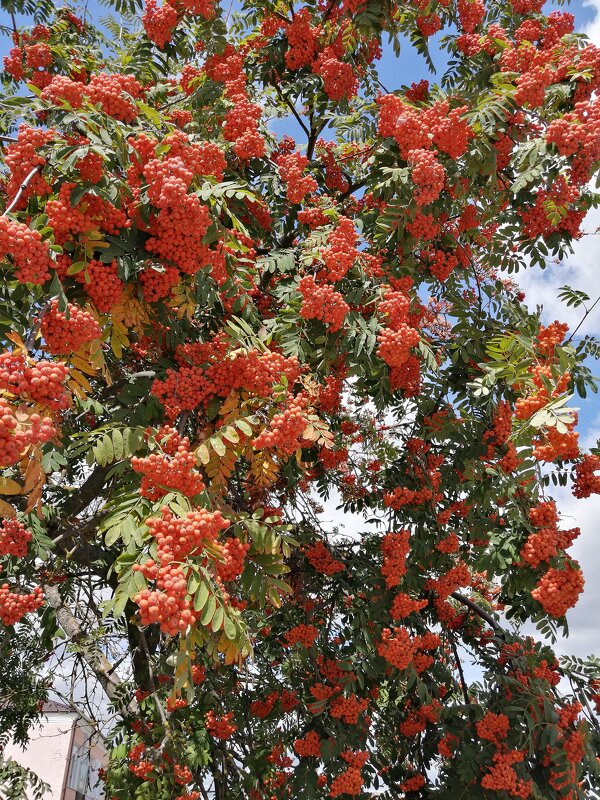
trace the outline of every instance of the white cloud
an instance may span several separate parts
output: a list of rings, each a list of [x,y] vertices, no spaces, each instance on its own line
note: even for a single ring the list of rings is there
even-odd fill
[[[582,28],[582,32],[586,34],[595,44],[600,45],[600,0],[584,0],[583,6],[587,9],[594,9],[594,16],[590,22]]]
[[[584,308],[568,308],[558,297],[559,289],[565,285],[585,291],[591,298],[590,306],[598,295],[600,288],[598,280],[598,264],[600,260],[600,235],[597,231],[600,227],[600,209],[593,209],[587,216],[582,227],[584,234],[574,245],[574,252],[562,264],[551,264],[544,270],[529,268],[518,275],[517,280],[526,295],[525,301],[532,310],[543,305],[542,319],[546,324],[557,319],[568,323],[571,331],[575,329],[584,315]],[[600,302],[589,315],[578,333],[591,335],[600,334]]]

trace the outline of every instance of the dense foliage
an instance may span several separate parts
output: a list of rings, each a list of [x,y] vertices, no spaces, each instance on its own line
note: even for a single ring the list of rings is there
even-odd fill
[[[22,12],[40,15],[34,27],[13,30],[0,109],[3,175],[0,226],[0,487],[1,621],[11,635],[2,638],[4,731],[24,738],[48,687],[43,665],[70,655],[102,685],[116,715],[106,779],[108,798],[367,798],[584,798],[600,786],[593,704],[600,704],[598,662],[556,658],[550,646],[583,588],[583,572],[568,550],[580,531],[563,524],[547,487],[570,484],[578,498],[600,491],[600,456],[580,451],[571,397],[596,388],[584,360],[600,346],[530,312],[513,277],[519,269],[540,269],[568,255],[596,198],[590,185],[600,159],[600,50],[575,33],[570,13],[542,14],[542,0],[323,0],[301,3],[245,0],[238,14],[210,0],[114,0],[118,18],[92,22],[43,4],[3,2],[16,26]],[[429,61],[428,39],[438,31],[447,69],[440,83],[420,82],[389,93],[376,73],[382,48],[413,47]],[[323,522],[321,504],[328,499],[345,512],[335,530]],[[587,294],[565,288],[565,301],[587,313]],[[275,133],[283,125],[301,132],[302,142]],[[538,625],[539,642],[520,631],[527,621]]]

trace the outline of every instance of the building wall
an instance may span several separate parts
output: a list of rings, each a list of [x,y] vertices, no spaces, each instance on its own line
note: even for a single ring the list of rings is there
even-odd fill
[[[81,720],[77,720],[73,732],[73,743],[70,762],[66,767],[66,779],[65,792],[62,800],[76,800],[75,784],[72,765],[79,750],[89,751],[90,765],[96,768],[90,773],[86,769],[86,773],[90,774],[89,781],[85,794],[86,800],[96,800],[103,795],[100,785],[97,785],[97,768],[107,766],[107,753],[97,735]]]
[[[25,751],[18,746],[11,742],[6,746],[4,753],[5,757],[10,757],[22,765],[31,769],[43,780],[50,785],[50,792],[46,793],[44,800],[63,800],[62,792],[66,769],[68,765],[72,733],[72,728],[76,718],[74,714],[56,713],[47,714],[47,721],[32,729],[30,741]],[[69,800],[74,800],[74,792]]]
[[[78,800],[74,786],[77,784],[78,769],[72,769],[79,753],[89,751],[89,756],[94,767],[106,766],[107,754],[101,742],[86,725],[83,721],[74,714],[60,713],[47,713],[47,721],[32,729],[30,740],[25,751],[10,741],[4,751],[5,757],[12,758],[20,764],[31,769],[50,786],[50,790],[44,794],[44,800]],[[96,800],[103,796],[99,785],[95,786],[97,771],[94,771],[87,785],[84,779],[81,791],[85,791],[85,800]],[[84,759],[82,775],[87,776],[88,772],[89,760]],[[27,800],[31,800],[31,795],[27,794]]]

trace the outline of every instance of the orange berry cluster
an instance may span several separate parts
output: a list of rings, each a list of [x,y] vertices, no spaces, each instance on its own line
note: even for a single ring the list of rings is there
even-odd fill
[[[483,20],[485,16],[485,7],[482,0],[458,0],[457,7],[459,18],[460,26],[465,33],[473,33],[475,29]]]
[[[452,532],[445,537],[437,544],[435,546],[437,550],[443,553],[449,554],[458,552],[460,547],[459,538],[455,532]]]
[[[129,770],[138,778],[145,781],[150,779],[154,769],[154,763],[145,757],[147,750],[144,743],[139,743],[131,748],[128,753]]]
[[[428,605],[428,600],[415,600],[405,593],[398,593],[394,599],[390,611],[391,618],[395,620],[405,618],[411,614],[419,611]]]
[[[320,758],[321,754],[321,740],[318,734],[314,731],[310,731],[302,738],[295,740],[294,745],[294,749],[297,754],[302,757],[313,757]]]
[[[409,357],[411,348],[417,346],[420,340],[420,336],[417,330],[402,322],[396,329],[386,328],[378,335],[377,340],[379,344],[376,354],[392,368],[398,368],[403,366]]]
[[[157,541],[160,567],[152,560],[148,560],[142,565],[134,565],[133,570],[142,572],[146,578],[156,581],[156,590],[143,589],[133,599],[140,608],[140,617],[143,625],[159,622],[161,631],[173,636],[185,630],[196,621],[198,614],[193,610],[187,589],[187,579],[183,567],[174,564],[202,547],[203,542],[215,542],[219,532],[230,524],[217,512],[212,512],[202,509],[189,512],[184,518],[176,518],[167,507],[163,507],[161,517],[146,521],[151,533]]]
[[[379,98],[379,131],[381,136],[394,138],[399,147],[401,156],[406,161],[411,150],[431,150],[432,144],[455,160],[466,152],[469,139],[473,137],[473,132],[463,117],[466,107],[451,108],[447,100],[435,102],[429,109],[416,109],[406,103],[399,95],[388,94]]]
[[[427,38],[433,35],[442,28],[442,23],[438,14],[434,13],[426,16],[420,16],[416,18],[417,26],[422,35]]]
[[[585,211],[579,209],[573,205],[579,200],[580,194],[578,187],[567,183],[565,177],[559,176],[548,190],[541,190],[537,193],[534,205],[519,212],[524,235],[531,239],[535,239],[540,236],[544,237],[550,235],[558,230],[565,231],[576,239],[580,236],[580,226],[585,216]],[[558,218],[548,215],[547,209],[549,204],[567,209],[566,213]]]
[[[261,719],[267,718],[272,711],[279,697],[279,693],[275,691],[269,694],[264,700],[254,700],[250,705],[250,712],[255,716]]]
[[[258,122],[262,114],[262,109],[249,101],[246,87],[247,77],[243,70],[244,55],[228,43],[221,55],[216,54],[208,57],[205,62],[205,72],[210,79],[225,84],[225,95],[234,105],[226,114],[223,126],[223,135],[226,140],[234,142],[234,150],[239,159],[246,160],[264,155],[265,149],[265,141],[258,129]]]
[[[427,260],[429,270],[433,276],[441,282],[445,281],[459,264],[459,259],[455,254],[438,249],[433,249],[428,251],[424,251],[423,255]]]
[[[428,723],[433,724],[439,719],[441,707],[439,701],[435,700],[430,704],[423,705],[409,711],[408,717],[400,725],[400,730],[403,735],[410,737],[415,736],[422,732],[426,729]]]
[[[159,49],[164,49],[165,45],[171,41],[173,32],[177,25],[179,20],[179,16],[177,10],[167,0],[159,7],[156,0],[145,0],[145,9],[142,18],[142,23],[147,36]]]
[[[600,468],[600,457],[596,455],[585,454],[575,467],[575,475],[573,483],[573,495],[577,498],[586,498],[593,494],[600,494],[600,476],[595,474]]]
[[[83,103],[84,92],[85,88],[82,83],[61,75],[57,75],[52,78],[50,83],[44,88],[41,94],[41,99],[50,103],[54,106],[60,106],[63,100],[69,103],[72,108],[79,108]]]
[[[207,263],[207,248],[203,245],[202,240],[208,229],[211,221],[208,208],[195,194],[187,194],[186,183],[172,176],[177,159],[173,158],[159,164],[162,170],[151,170],[152,163],[146,166],[144,173],[149,175],[157,194],[154,201],[159,211],[151,219],[149,227],[150,236],[145,245],[148,252],[158,255],[161,259],[174,264],[185,274],[194,274]],[[181,171],[193,177],[190,171],[183,167]],[[159,185],[162,190],[159,195]]]
[[[327,284],[318,286],[312,276],[306,276],[301,279],[298,288],[303,297],[302,305],[299,312],[301,317],[305,319],[317,319],[326,324],[331,332],[335,332],[340,329],[349,310],[350,310],[342,295]]]
[[[229,521],[224,518],[219,511],[212,512],[202,508],[188,512],[184,518],[176,517],[166,506],[161,509],[161,516],[147,520],[147,524],[151,534],[157,541],[159,559],[164,564],[173,561],[179,561],[201,549],[204,542],[211,543],[215,542],[220,532],[229,526]]]
[[[247,553],[250,548],[250,544],[241,542],[237,537],[231,537],[226,540],[222,547],[222,553],[225,561],[216,563],[217,573],[222,582],[229,582],[234,580],[240,576],[244,569],[244,563]]]
[[[386,326],[393,330],[398,330],[400,326],[408,322],[409,314],[410,299],[406,293],[399,291],[394,291],[390,287],[386,287],[383,297],[378,306],[378,311],[382,316]]]
[[[72,353],[77,351],[84,344],[99,338],[102,332],[99,323],[91,313],[69,302],[65,312],[59,310],[58,301],[54,299],[49,308],[43,316],[41,323],[41,332],[46,344],[46,348],[51,354]]]
[[[427,241],[435,239],[440,233],[441,227],[439,223],[432,214],[427,214],[417,211],[411,220],[406,223],[406,228],[411,235],[417,240],[423,240]]]
[[[173,287],[177,285],[180,281],[181,276],[177,267],[167,265],[160,270],[151,268],[145,269],[140,272],[138,276],[142,287],[144,299],[148,302],[155,302],[169,295]]]
[[[429,579],[426,583],[427,588],[435,592],[438,597],[445,600],[449,595],[461,586],[468,586],[471,581],[471,575],[468,567],[463,561],[459,561],[456,565],[444,573],[437,579]]]
[[[383,558],[381,572],[386,581],[386,587],[388,588],[399,585],[401,578],[405,575],[407,570],[406,561],[409,551],[409,545],[410,533],[407,529],[403,531],[388,533],[382,538],[381,547]]]
[[[9,219],[5,216],[0,216],[0,260],[5,261],[9,255],[15,267],[15,278],[21,283],[44,284],[50,277],[50,269],[53,265],[47,243],[43,240],[39,231],[30,229],[27,225]]]
[[[291,456],[301,445],[301,437],[307,425],[305,410],[308,402],[304,396],[300,395],[289,399],[286,407],[282,412],[275,414],[271,421],[270,426],[260,433],[253,441],[254,449],[276,448]]]
[[[69,374],[68,368],[62,362],[46,361],[36,361],[29,359],[22,353],[12,353],[8,351],[0,355],[0,388],[24,399],[32,401],[42,406],[56,410],[66,408],[69,402],[64,383]]]
[[[408,164],[411,168],[411,176],[416,188],[414,195],[415,202],[419,205],[427,205],[437,199],[444,186],[446,174],[444,169],[437,160],[435,154],[431,151],[420,149],[413,149],[408,152],[407,157]]]
[[[416,647],[408,629],[401,627],[392,629],[386,628],[382,632],[382,640],[377,646],[377,650],[380,655],[393,666],[400,670],[405,670],[412,661],[416,651]]]
[[[278,353],[268,351],[263,354],[256,350],[227,357],[227,343],[216,336],[212,341],[178,346],[174,359],[181,365],[178,370],[169,369],[164,380],[155,380],[150,391],[163,403],[168,417],[173,419],[184,409],[191,410],[214,396],[227,397],[233,389],[242,389],[262,397],[270,397],[274,384],[280,381],[283,375],[287,378],[289,387],[294,385],[300,372],[300,365],[296,357],[286,358]],[[209,364],[206,371],[199,365]]]
[[[360,700],[353,692],[346,697],[342,695],[334,698],[331,702],[329,712],[331,717],[338,719],[342,719],[346,724],[356,725],[360,714],[365,712],[368,706],[368,700],[364,698]]]
[[[4,519],[0,524],[0,556],[13,556],[19,558],[27,556],[28,545],[32,538],[31,534],[22,523],[15,519]]]
[[[571,179],[579,185],[585,184],[592,170],[592,166],[600,157],[600,147],[597,134],[600,124],[600,106],[597,97],[589,102],[580,102],[575,105],[573,112],[551,121],[546,131],[546,140],[555,145],[560,155],[572,158]]]
[[[99,104],[103,112],[116,119],[126,123],[134,122],[138,114],[137,107],[134,101],[142,96],[143,88],[133,75],[99,73],[91,77],[89,84],[85,87],[85,91],[93,105]]]
[[[28,416],[24,422],[20,414],[17,419],[17,411],[12,405],[0,398],[0,467],[11,466],[20,460],[30,445],[47,442],[55,436],[57,431],[50,417],[42,417],[35,413]]]
[[[306,558],[314,569],[318,572],[325,575],[330,576],[345,569],[344,563],[335,559],[322,541],[319,540],[309,547],[305,549],[305,554]]]
[[[580,451],[578,441],[579,434],[574,429],[576,422],[576,416],[572,423],[564,423],[567,430],[563,432],[554,427],[549,427],[544,429],[542,434],[531,441],[534,446],[533,454],[536,459],[541,461],[550,462],[559,460],[564,461],[576,460],[580,456]]]
[[[313,645],[318,636],[318,630],[314,625],[300,624],[288,630],[285,634],[285,638],[288,646],[292,646],[299,644],[308,649]]]
[[[351,64],[343,62],[337,56],[333,47],[325,47],[312,64],[312,70],[322,78],[325,92],[330,100],[337,101],[355,96],[358,86],[358,81],[353,68]]]
[[[8,583],[5,583],[0,586],[0,619],[5,626],[13,625],[21,619],[25,614],[33,612],[43,605],[43,593],[41,587],[35,587],[31,593],[23,594],[15,593],[11,591]]]
[[[115,74],[99,73],[92,76],[87,86],[63,76],[55,76],[42,92],[42,99],[49,100],[53,103],[59,105],[61,100],[67,100],[74,109],[81,108],[85,97],[94,105],[99,105],[102,111],[113,118],[126,123],[131,123],[136,119],[138,112],[135,100],[141,97],[143,92],[142,87],[133,75]]]
[[[547,561],[558,554],[559,550],[563,550],[569,547],[580,532],[578,528],[564,531],[558,529],[558,518],[554,501],[540,503],[530,510],[530,518],[533,524],[538,526],[539,530],[529,535],[521,551],[521,558],[533,568],[537,568],[542,561]]]
[[[416,774],[407,779],[400,784],[400,788],[405,792],[414,792],[418,791],[425,785],[426,781],[425,777],[420,774]]]
[[[182,568],[169,564],[156,568],[153,562],[146,562],[144,566],[134,565],[148,577],[155,578],[157,590],[145,589],[135,595],[133,599],[140,609],[140,618],[142,626],[159,623],[161,632],[174,636],[181,632],[186,631],[189,626],[194,624],[198,615],[193,608],[187,595],[187,579]]]
[[[346,794],[354,796],[360,793],[363,783],[363,779],[359,768],[349,767],[332,781],[329,792],[329,797],[337,797],[341,795]]]
[[[327,247],[322,253],[322,260],[324,264],[324,273],[327,280],[334,282],[341,280],[353,265],[358,255],[356,244],[358,236],[354,223],[348,217],[340,216],[332,231],[328,236]]]
[[[490,711],[485,714],[483,718],[476,723],[476,727],[477,733],[480,738],[495,742],[506,739],[509,728],[509,720],[507,716],[503,714],[495,714]]]
[[[208,398],[212,396],[212,387],[210,383],[204,376],[204,371],[199,367],[183,367],[177,370],[168,368],[165,380],[155,379],[151,387],[151,394],[159,400],[164,406],[166,416],[170,419],[174,419],[184,410],[193,410]]]
[[[214,737],[223,740],[229,739],[238,729],[236,724],[232,722],[233,718],[233,712],[229,712],[221,717],[215,715],[214,711],[211,710],[206,713],[206,730]]]
[[[77,161],[77,167],[80,177],[85,181],[94,184],[99,182],[102,180],[104,163],[102,156],[94,152],[90,152],[85,156]]]
[[[188,437],[181,437],[176,430],[168,426],[164,426],[156,432],[156,438],[162,441],[163,453],[151,453],[144,458],[132,457],[131,462],[132,468],[143,475],[140,490],[141,496],[156,500],[163,496],[170,490],[175,490],[191,499],[205,488],[202,477],[196,469],[196,459],[189,449],[190,442]]]
[[[583,574],[576,561],[571,560],[562,567],[549,569],[536,585],[535,589],[531,593],[533,598],[541,604],[545,612],[551,616],[557,618],[564,616],[567,610],[575,606],[578,598],[583,589],[584,583]]]
[[[110,234],[117,235],[122,228],[127,228],[130,224],[126,213],[103,198],[91,193],[87,193],[72,202],[72,196],[77,184],[73,182],[66,182],[61,185],[57,196],[47,201],[45,210],[49,218],[48,224],[54,229],[54,233],[57,243],[63,245],[71,238],[78,235],[100,230]],[[82,273],[77,273],[77,280],[84,283]]]
[[[310,65],[314,58],[317,47],[317,39],[318,31],[310,25],[310,11],[306,8],[301,8],[294,16],[293,21],[286,26],[286,36],[289,44],[289,48],[286,52],[285,57],[286,64],[290,70],[296,70],[304,66]]]
[[[173,772],[175,783],[184,786],[192,781],[192,773],[190,769],[186,766],[179,764],[174,764],[173,768]]]
[[[294,204],[300,204],[306,195],[314,193],[317,189],[318,185],[316,181],[312,176],[303,174],[309,163],[308,159],[299,152],[292,152],[279,155],[275,158],[281,179],[286,183],[286,196],[289,201]]]
[[[20,210],[26,207],[28,199],[33,196],[41,198],[52,192],[52,188],[43,176],[41,170],[31,178],[25,190],[20,189],[24,181],[36,167],[41,168],[45,163],[45,158],[39,151],[47,144],[55,138],[56,132],[52,130],[35,129],[23,124],[19,129],[16,142],[10,144],[5,151],[5,165],[10,174],[5,189],[7,200],[12,201],[17,194],[21,190],[20,198],[14,210]]]
[[[531,781],[527,782],[518,779],[518,777],[512,765],[523,761],[525,754],[521,751],[499,751],[494,754],[493,758],[494,764],[486,775],[482,779],[481,784],[484,789],[489,789],[497,791],[506,791],[515,797],[526,798],[530,796],[532,785]]]

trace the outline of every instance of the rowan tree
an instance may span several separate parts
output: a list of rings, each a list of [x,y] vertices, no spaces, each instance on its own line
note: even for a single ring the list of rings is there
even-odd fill
[[[576,32],[569,12],[542,13],[542,0],[312,0],[297,2],[244,0],[239,14],[213,0],[112,0],[117,19],[95,21],[43,4],[3,2],[15,21],[0,107],[2,149],[0,423],[1,556],[0,619],[29,669],[6,672],[5,727],[23,739],[48,686],[42,663],[67,650],[102,687],[114,713],[105,796],[158,800],[364,797],[577,800],[599,789],[597,754],[598,661],[556,657],[551,646],[584,587],[583,573],[569,549],[580,531],[562,522],[550,486],[571,484],[577,498],[600,491],[600,452],[581,453],[572,396],[596,389],[585,359],[600,352],[600,344],[528,310],[514,274],[523,269],[560,269],[597,197],[589,186],[600,162],[600,50]],[[381,50],[412,46],[430,64],[428,40],[437,33],[445,75],[387,91],[376,72]],[[336,499],[343,514],[356,516],[359,536],[324,525],[321,504]],[[587,315],[586,294],[565,288],[564,299]],[[277,135],[283,117],[300,135]],[[538,640],[522,632],[525,622],[537,625]]]

